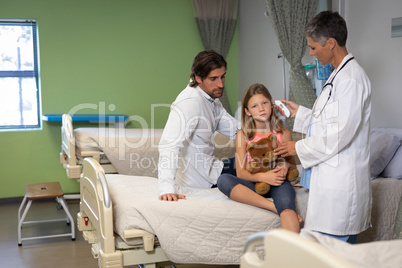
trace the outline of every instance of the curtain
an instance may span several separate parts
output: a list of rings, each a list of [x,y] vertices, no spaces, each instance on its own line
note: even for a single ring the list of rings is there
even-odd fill
[[[304,67],[301,61],[306,52],[307,44],[304,34],[304,30],[306,25],[313,17],[317,13],[318,0],[264,0],[268,14],[279,41],[279,44],[284,56],[290,64],[289,89],[289,100],[309,108],[313,106],[316,96],[315,91],[311,85],[311,81],[307,78]],[[287,119],[287,126],[290,130],[293,128],[294,119]]]
[[[238,0],[193,0],[193,6],[194,14],[199,33],[204,47],[207,50],[214,50],[221,54],[224,57],[226,57],[230,46],[236,25],[239,4]],[[226,92],[225,90],[223,95],[220,99],[225,109],[230,113],[230,108]]]

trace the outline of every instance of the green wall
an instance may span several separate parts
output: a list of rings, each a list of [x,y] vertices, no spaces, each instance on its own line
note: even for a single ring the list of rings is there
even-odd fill
[[[1,0],[0,18],[29,18],[38,20],[39,36],[42,106],[43,114],[79,113],[96,113],[101,112],[137,115],[144,119],[149,127],[163,128],[167,118],[168,107],[154,109],[154,119],[151,118],[151,104],[170,104],[188,82],[193,57],[203,48],[193,16],[192,1],[188,0],[63,0]],[[65,171],[59,161],[59,155],[61,143],[60,130],[61,123],[51,122],[43,122],[43,131],[0,132],[0,198],[16,197],[25,195],[25,184],[59,180],[65,193],[79,193],[79,184],[74,180],[67,179]],[[237,107],[238,91],[238,46],[237,29],[227,57],[228,67],[226,82],[226,89],[231,107]],[[139,122],[131,121],[127,127],[140,127]],[[97,126],[92,124],[73,124],[77,127]]]

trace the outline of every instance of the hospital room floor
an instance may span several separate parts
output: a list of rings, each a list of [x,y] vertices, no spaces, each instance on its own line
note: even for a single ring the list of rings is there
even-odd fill
[[[29,240],[22,241],[22,246],[18,246],[18,237],[17,233],[18,225],[18,221],[17,216],[20,203],[14,202],[0,203],[0,267],[21,268],[52,268],[56,267],[61,268],[67,267],[82,268],[98,268],[97,259],[92,258],[91,247],[83,238],[81,233],[76,228],[76,238],[74,242],[70,237],[65,237]],[[28,221],[57,218],[64,218],[65,214],[63,210],[57,210],[56,206],[57,204],[53,199],[39,200],[33,202],[25,220]],[[24,225],[22,231],[22,237],[39,236],[66,232],[70,232],[70,226],[63,222],[53,222],[49,223],[41,223]],[[74,219],[74,225],[76,222],[76,216],[79,210],[79,200],[67,200],[70,212]],[[236,265],[230,266],[195,265],[177,265],[177,268],[213,268],[217,267],[234,268],[239,268]]]

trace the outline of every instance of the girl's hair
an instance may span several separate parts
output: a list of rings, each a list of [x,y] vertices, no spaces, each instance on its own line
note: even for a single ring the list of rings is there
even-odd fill
[[[265,97],[272,103],[272,99],[271,95],[268,90],[264,85],[260,84],[252,84],[246,91],[243,97],[242,106],[242,130],[245,135],[248,139],[252,139],[256,132],[256,127],[254,119],[246,114],[245,109],[248,109],[248,103],[251,97],[258,94],[262,94]],[[271,112],[271,116],[269,122],[269,126],[272,131],[274,130],[277,132],[282,133],[284,126],[282,121],[277,114],[273,108],[274,107],[272,104]]]

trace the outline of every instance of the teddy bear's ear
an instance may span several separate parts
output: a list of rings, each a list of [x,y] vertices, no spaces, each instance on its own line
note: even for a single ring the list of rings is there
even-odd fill
[[[249,143],[249,145],[247,147],[247,151],[249,151],[255,148],[257,144],[254,142],[253,142]]]
[[[269,138],[271,141],[272,142],[272,146],[273,148],[277,148],[278,147],[277,142],[277,138],[275,134],[271,134],[269,137]]]

